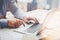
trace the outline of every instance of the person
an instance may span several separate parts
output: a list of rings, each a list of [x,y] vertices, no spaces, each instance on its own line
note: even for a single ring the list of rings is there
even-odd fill
[[[16,5],[16,0],[0,0],[0,28],[16,28],[22,25],[24,25],[24,21],[26,23],[30,23],[28,21],[32,20],[36,22],[34,23],[38,23],[38,20],[35,18],[27,17],[23,16],[23,12],[20,10],[22,9],[20,9],[16,6],[17,4]],[[14,15],[14,18],[12,19],[7,19],[6,16],[6,12],[9,11]]]

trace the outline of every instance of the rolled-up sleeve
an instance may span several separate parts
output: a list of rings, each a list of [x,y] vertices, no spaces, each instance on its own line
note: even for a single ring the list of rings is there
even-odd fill
[[[7,20],[8,19],[0,19],[0,27],[3,28],[7,28],[8,27]]]

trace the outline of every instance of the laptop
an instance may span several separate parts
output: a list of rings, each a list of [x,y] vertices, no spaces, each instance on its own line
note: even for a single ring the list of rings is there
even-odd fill
[[[23,34],[32,34],[36,35],[40,29],[41,28],[41,24],[30,24],[29,26],[27,23],[25,27],[21,27],[17,29],[14,29],[14,33],[15,32]]]

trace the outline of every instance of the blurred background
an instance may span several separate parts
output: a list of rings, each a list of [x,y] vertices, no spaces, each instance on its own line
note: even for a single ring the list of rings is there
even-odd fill
[[[60,0],[17,0],[17,4],[19,8],[20,8],[25,12],[34,10],[39,9],[49,10],[52,9],[59,7],[60,7],[59,4],[60,4]]]

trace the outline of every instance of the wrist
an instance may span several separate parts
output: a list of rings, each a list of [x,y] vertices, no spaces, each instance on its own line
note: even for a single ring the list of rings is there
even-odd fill
[[[13,28],[14,27],[9,19],[7,22],[9,24],[7,24],[9,28]]]

